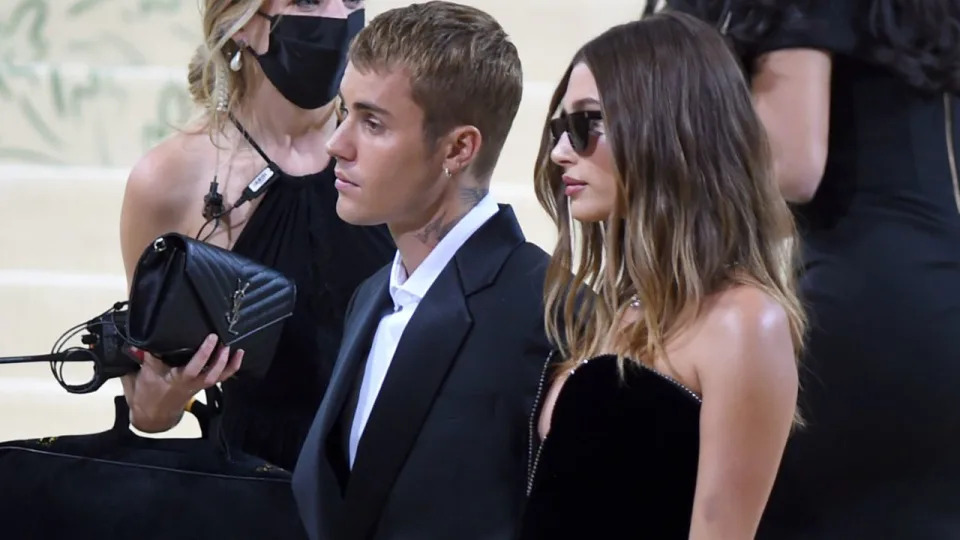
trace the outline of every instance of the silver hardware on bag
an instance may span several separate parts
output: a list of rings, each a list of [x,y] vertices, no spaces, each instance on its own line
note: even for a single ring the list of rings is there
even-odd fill
[[[246,291],[250,285],[250,282],[243,283],[238,277],[237,284],[237,288],[233,293],[231,299],[231,308],[229,312],[225,314],[226,319],[229,324],[227,331],[234,335],[238,333],[234,331],[234,327],[239,320],[239,314],[245,295]]]
[[[158,237],[160,238],[155,239],[153,243],[153,248],[155,252],[161,252],[165,251],[166,247],[165,241],[163,237]]]

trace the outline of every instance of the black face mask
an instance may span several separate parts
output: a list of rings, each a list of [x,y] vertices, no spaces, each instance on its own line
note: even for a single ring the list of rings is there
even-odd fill
[[[316,109],[332,101],[338,93],[340,83],[346,64],[347,51],[351,41],[364,26],[364,9],[352,12],[346,19],[291,15],[274,16],[258,13],[271,21],[268,50],[262,56],[251,50],[269,80],[288,101],[303,109]]]

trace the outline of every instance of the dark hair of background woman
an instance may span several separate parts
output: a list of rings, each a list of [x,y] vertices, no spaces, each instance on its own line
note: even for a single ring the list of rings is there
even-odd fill
[[[930,92],[960,92],[960,0],[860,0],[867,16],[859,18],[860,30],[867,38],[864,44],[866,55],[877,63],[890,69],[912,86]],[[696,14],[704,20],[713,21],[720,27],[728,3],[732,16],[725,32],[740,55],[749,57],[751,49],[771,32],[785,24],[795,22],[801,12],[818,2],[828,2],[832,0],[686,0]],[[651,7],[656,0],[649,0]]]

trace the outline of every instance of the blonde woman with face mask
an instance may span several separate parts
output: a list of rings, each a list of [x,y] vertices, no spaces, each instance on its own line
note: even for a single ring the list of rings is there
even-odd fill
[[[349,43],[364,24],[363,0],[205,0],[202,11],[205,40],[190,65],[189,79],[192,96],[205,110],[197,126],[175,134],[148,152],[135,166],[127,183],[121,218],[121,249],[129,283],[140,254],[155,237],[173,231],[198,238],[271,266],[295,280],[299,294],[293,317],[289,318],[267,374],[262,380],[231,379],[243,363],[243,351],[230,351],[209,338],[186,366],[172,369],[158,359],[135,350],[143,368],[123,380],[134,426],[146,432],[162,432],[177,425],[190,398],[205,388],[222,382],[226,405],[224,427],[228,440],[243,450],[290,470],[325,390],[337,352],[345,309],[356,285],[390,260],[395,249],[385,228],[358,228],[341,222],[335,213],[334,162],[324,149],[337,124],[335,101]]]

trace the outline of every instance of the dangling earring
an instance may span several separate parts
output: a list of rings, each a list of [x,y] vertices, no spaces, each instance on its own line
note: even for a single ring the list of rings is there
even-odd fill
[[[242,43],[229,62],[229,67],[233,72],[237,72],[241,70],[242,66]]]
[[[452,177],[452,174],[449,168],[448,167],[444,167],[443,171],[445,175],[449,178]]]
[[[214,91],[216,102],[216,111],[222,113],[227,112],[229,104],[229,76],[222,64],[218,64],[215,73]]]

